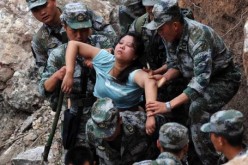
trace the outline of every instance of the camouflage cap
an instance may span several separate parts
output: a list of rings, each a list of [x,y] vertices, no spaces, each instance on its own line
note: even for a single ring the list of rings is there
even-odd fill
[[[244,127],[243,129],[243,124],[244,118],[242,113],[236,110],[230,109],[232,110],[225,110],[219,111],[213,114],[210,119],[210,122],[206,123],[200,127],[202,132],[211,133],[217,133],[225,135],[234,136],[238,135],[242,133],[243,133]]]
[[[153,10],[152,11],[154,16],[154,20],[152,21],[148,24],[145,27],[150,30],[155,30],[162,26],[163,24],[168,22],[172,20],[175,16],[177,16],[181,15],[181,13],[180,9],[178,5],[178,0],[159,0],[158,3],[157,3],[153,6]]]
[[[159,1],[157,0],[142,0],[143,7],[144,6],[153,6]]]
[[[116,129],[117,123],[119,117],[119,113],[117,109],[115,108],[111,99],[107,98],[101,98],[103,99],[99,99],[93,104],[91,113],[91,117],[88,121],[86,125],[86,130],[87,134],[92,134],[97,138],[105,138],[109,137],[113,135]]]
[[[188,129],[184,126],[180,124],[173,122],[169,122],[171,123],[167,123],[161,126],[159,133],[159,140],[161,144],[164,148],[173,149],[182,149],[185,145],[189,143],[188,133]]]
[[[81,3],[70,3],[66,4],[62,13],[60,17],[61,21],[66,23],[70,28],[74,29],[91,28],[92,26],[92,24],[87,7],[87,6]]]
[[[47,3],[47,0],[27,0],[26,1],[28,4],[29,11],[30,10],[36,7],[41,6]]]

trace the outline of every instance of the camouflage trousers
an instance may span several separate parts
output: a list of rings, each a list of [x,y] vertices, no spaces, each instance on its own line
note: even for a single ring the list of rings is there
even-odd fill
[[[208,86],[203,94],[196,97],[191,101],[189,109],[189,115],[191,136],[194,147],[197,154],[203,165],[212,165],[217,164],[218,158],[219,157],[215,151],[210,139],[209,134],[201,132],[200,128],[204,123],[209,122],[210,116],[214,113],[218,111],[227,103],[228,103],[237,92],[239,88],[240,84],[241,75],[238,69],[233,66],[228,67],[225,71],[220,74],[213,76]]]

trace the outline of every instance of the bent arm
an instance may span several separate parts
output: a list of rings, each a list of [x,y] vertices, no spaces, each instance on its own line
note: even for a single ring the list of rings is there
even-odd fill
[[[148,73],[143,71],[144,70],[138,70],[134,77],[134,81],[142,88],[144,88],[145,91],[146,103],[153,101],[156,101],[157,97],[157,85],[156,80],[152,79],[149,78],[149,74]],[[146,132],[148,135],[152,135],[154,132],[156,127],[155,118],[154,116],[148,116],[146,122]]]
[[[157,85],[156,80],[152,79],[149,78],[149,74],[148,73],[143,71],[144,70],[139,70],[134,76],[134,81],[142,88],[144,88],[145,92],[146,102],[153,101],[155,101],[157,98]]]
[[[69,41],[66,52],[66,71],[67,69],[66,73],[73,73],[74,71],[75,63],[77,55],[84,57],[84,58],[92,60],[98,53],[100,50],[101,49],[91,46],[91,45],[76,41]]]
[[[68,93],[70,93],[72,88],[73,82],[73,77],[76,60],[77,55],[81,56],[89,60],[91,60],[99,53],[100,49],[92,46],[91,45],[76,41],[69,41],[66,52],[66,73],[62,83],[62,88],[63,92]]]

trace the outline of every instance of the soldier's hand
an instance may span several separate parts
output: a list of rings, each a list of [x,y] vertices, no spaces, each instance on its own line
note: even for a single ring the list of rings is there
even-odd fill
[[[156,127],[155,123],[156,125],[155,121],[155,117],[153,116],[149,117],[147,117],[146,124],[146,132],[148,135],[152,135],[154,132]]]
[[[146,106],[147,115],[148,117],[153,116],[157,114],[162,114],[167,112],[166,109],[165,103],[163,102],[155,101],[151,101],[147,103]]]
[[[55,78],[58,80],[63,80],[64,77],[66,73],[66,66],[63,66],[63,67],[59,69],[59,70],[54,73]]]
[[[93,65],[91,60],[85,59],[84,62],[85,65],[90,68],[93,68]]]
[[[69,92],[70,94],[73,84],[73,74],[66,73],[66,75],[64,77],[61,87],[63,92],[68,94]]]
[[[163,76],[160,80],[157,81],[157,84],[158,88],[159,88],[166,84],[167,79]]]
[[[157,75],[150,75],[149,78],[152,79],[156,79],[154,80],[159,81],[163,76],[159,74],[155,74]]]

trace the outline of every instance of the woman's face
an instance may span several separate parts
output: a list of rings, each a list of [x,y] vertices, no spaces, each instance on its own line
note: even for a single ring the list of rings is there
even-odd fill
[[[134,38],[131,36],[127,35],[123,37],[118,43],[115,48],[114,52],[115,54],[116,60],[126,62],[130,62],[135,60],[136,58],[135,49]]]

